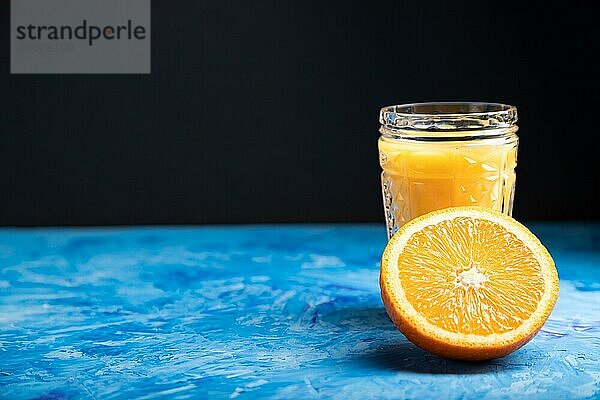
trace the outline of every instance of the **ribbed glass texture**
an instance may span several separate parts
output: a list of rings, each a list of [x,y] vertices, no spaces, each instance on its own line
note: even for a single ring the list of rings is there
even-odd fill
[[[380,112],[379,160],[383,171],[381,176],[384,208],[388,237],[392,236],[402,225],[414,218],[434,210],[455,206],[477,205],[491,208],[511,215],[515,191],[518,138],[516,132],[517,111],[515,107],[496,103],[422,103],[385,107]]]

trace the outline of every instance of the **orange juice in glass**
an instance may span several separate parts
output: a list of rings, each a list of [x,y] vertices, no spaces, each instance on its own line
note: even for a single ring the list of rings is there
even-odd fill
[[[477,205],[491,208],[511,215],[512,211],[515,185],[518,141],[516,124],[517,116],[516,107],[494,103],[440,102],[436,103],[419,103],[385,107],[380,111],[380,123],[379,156],[382,169],[382,188],[388,237],[392,236],[402,225],[414,218],[434,210],[455,206]]]

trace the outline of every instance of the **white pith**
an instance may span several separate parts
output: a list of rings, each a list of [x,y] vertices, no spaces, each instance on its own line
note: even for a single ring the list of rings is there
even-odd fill
[[[455,281],[457,286],[461,286],[466,289],[470,287],[477,289],[481,287],[483,283],[489,280],[487,276],[479,271],[476,265],[472,265],[467,269],[465,269],[458,273]]]

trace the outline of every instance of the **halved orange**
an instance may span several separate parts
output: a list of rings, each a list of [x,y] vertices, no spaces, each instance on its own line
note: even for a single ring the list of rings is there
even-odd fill
[[[401,332],[417,346],[443,357],[466,360],[484,360],[505,356],[527,343],[540,329],[550,314],[557,300],[559,288],[558,275],[550,254],[537,238],[526,227],[507,215],[481,207],[455,207],[432,212],[407,222],[390,240],[382,256],[380,282],[383,302],[390,317]]]

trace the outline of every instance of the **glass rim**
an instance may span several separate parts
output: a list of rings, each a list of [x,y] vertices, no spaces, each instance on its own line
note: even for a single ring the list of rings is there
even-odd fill
[[[408,132],[413,131],[438,132],[506,129],[512,127],[516,128],[516,123],[518,119],[517,110],[515,106],[502,103],[456,101],[458,102],[428,102],[403,104],[383,107],[380,111],[380,120],[382,132],[387,131],[391,133],[402,131]]]

